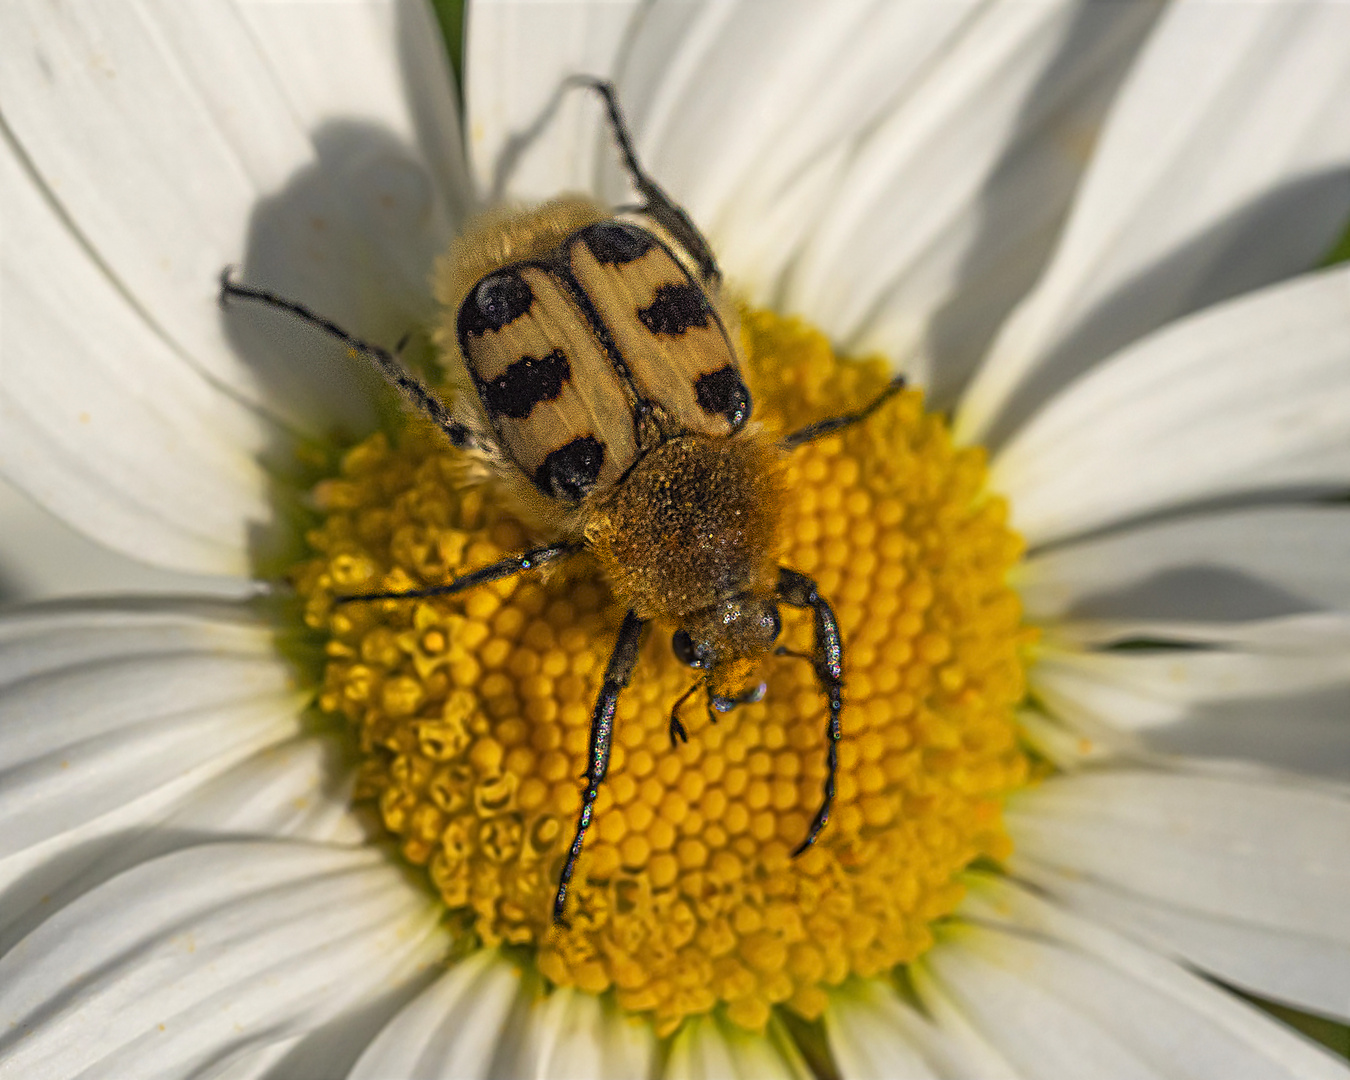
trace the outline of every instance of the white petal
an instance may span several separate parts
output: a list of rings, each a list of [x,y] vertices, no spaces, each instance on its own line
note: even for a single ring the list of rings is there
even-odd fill
[[[564,78],[573,74],[612,77],[625,34],[639,5],[635,0],[596,3],[580,0],[543,4],[517,0],[472,5],[466,22],[465,89],[469,159],[480,192],[490,198],[544,199],[569,191],[594,191],[603,115],[589,94],[575,89],[559,96]]]
[[[767,1034],[754,1034],[709,1016],[701,1016],[686,1021],[674,1036],[663,1076],[665,1080],[777,1080],[781,1078],[807,1080],[812,1075],[777,1023],[771,1022]]]
[[[213,300],[220,267],[239,259],[250,213],[261,198],[312,157],[312,150],[240,20],[227,3],[205,3],[189,17],[181,5],[119,13],[95,9],[79,14],[40,4],[6,5],[3,32],[12,49],[0,81],[7,122],[37,185],[60,211],[62,221],[154,330],[165,338],[165,346],[237,396],[262,403],[255,381],[227,345]],[[182,50],[187,21],[192,18],[199,37],[191,54]]]
[[[217,595],[240,598],[256,591],[258,585],[241,578],[181,574],[146,565],[92,541],[43,508],[0,476],[0,518],[4,523],[4,535],[0,539],[0,603],[13,604],[64,597],[116,594],[176,594]]]
[[[278,842],[204,845],[140,865],[61,911],[0,960],[0,1047],[8,1067],[23,1075],[71,1076],[86,1068],[102,1075],[187,1075],[213,1062],[310,1031],[358,1004],[371,1002],[436,959],[445,942],[435,928],[437,910],[377,851]]]
[[[1285,980],[1280,971],[1321,943],[1330,956],[1350,956],[1350,926],[1345,917],[1345,897],[1350,894],[1350,871],[1343,854],[1350,849],[1350,798],[1338,791],[1256,777],[1237,780],[1219,777],[1134,771],[1105,771],[1058,778],[1013,800],[1007,811],[1008,826],[1018,843],[1010,868],[1036,877],[1039,867],[1156,908],[1171,908],[1203,928],[1209,921],[1235,935],[1247,929],[1266,957],[1277,957],[1268,988],[1259,980],[1254,953],[1246,973],[1250,984],[1274,993]],[[1326,967],[1304,973],[1309,983],[1321,977],[1322,1009],[1350,1016],[1344,964],[1332,980]]]
[[[707,4],[681,28],[648,16],[636,30],[632,57],[625,59],[623,88],[640,129],[639,148],[651,171],[714,234],[731,225],[735,206],[746,201],[746,184],[758,186],[747,202],[753,206],[784,185],[828,147],[833,133],[845,141],[883,113],[914,68],[934,51],[968,15],[964,3],[927,16],[905,4],[884,6],[865,0],[846,0],[828,7],[792,0],[769,9],[753,3]],[[913,28],[912,39],[904,41],[898,29],[905,15]],[[649,86],[629,87],[645,77]]]
[[[1069,721],[1036,705],[1018,709],[1017,720],[1019,732],[1036,751],[1061,770],[1071,771],[1123,757],[1136,760],[1142,755],[1134,739],[1078,710],[1074,711]]]
[[[1124,520],[1201,500],[1288,488],[1344,488],[1350,477],[1350,270],[1338,269],[1304,277],[1216,307],[1155,334],[1094,369],[1049,404],[992,461],[991,484],[1010,496],[1015,527],[1035,546]]]
[[[1196,0],[1171,5],[1114,106],[1059,250],[1040,284],[1005,327],[957,418],[962,440],[998,441],[1013,422],[1078,372],[1170,319],[1309,268],[1331,248],[1350,211],[1350,119],[1342,105],[1350,91],[1350,9],[1335,3],[1227,4]]]
[[[1106,640],[1194,643],[1202,646],[1087,652],[1048,641],[1030,675],[1034,693],[1042,707],[1090,740],[1106,734],[1107,740],[1160,753],[1229,760],[1246,759],[1317,774],[1350,777],[1350,729],[1344,704],[1350,691],[1350,620],[1306,615],[1247,624],[1151,624],[1114,630]],[[1110,732],[1124,734],[1125,739],[1110,739]]]
[[[860,126],[834,124],[845,146],[856,142],[856,155],[830,186],[819,209],[810,214],[812,235],[789,282],[782,306],[807,315],[852,349],[890,354],[945,401],[964,380],[1012,303],[1030,286],[1045,259],[1085,160],[1084,151],[1127,64],[1156,14],[1156,4],[1011,3],[984,5],[888,4],[899,40],[879,39],[897,55],[887,92],[904,92],[877,124],[871,100],[887,100],[864,86],[854,104]],[[793,132],[790,120],[785,137],[803,143],[814,161],[819,151]],[[870,21],[855,37],[867,42],[878,36]],[[940,46],[931,58],[919,49]]]
[[[1206,514],[1131,529],[1121,534],[1077,542],[1032,556],[1017,569],[1017,588],[1028,617],[1034,621],[1095,616],[1209,619],[1267,617],[1309,607],[1350,611],[1350,506],[1322,506],[1257,508]]]
[[[1016,1074],[981,1042],[962,1038],[958,1032],[940,1026],[905,1002],[886,981],[876,979],[832,994],[824,1022],[831,1052],[843,1080],[904,1080],[908,1078],[941,1078],[955,1080],[977,1076],[985,1080],[1006,1080]]]
[[[249,529],[270,519],[266,476],[255,457],[277,432],[191,367],[164,341],[133,302],[106,276],[17,158],[10,143],[0,139],[0,199],[6,210],[6,243],[0,247],[0,285],[6,304],[0,344],[6,362],[0,369],[0,472],[43,506],[104,545],[146,561],[181,570],[242,576],[249,570]]]
[[[921,961],[920,997],[929,978],[940,985],[1021,1071],[1034,1076],[1147,1077],[1174,1076],[1223,1078],[1346,1077],[1346,1067],[1255,1009],[1174,964],[1001,881],[986,879],[962,908],[964,917],[978,924],[957,928]]]
[[[405,1080],[471,1080],[505,1074],[494,1071],[493,1064],[509,1039],[508,1022],[521,991],[519,971],[493,951],[482,950],[453,965],[393,1019],[366,1050],[349,1076],[349,1080],[382,1080],[396,1076]]]
[[[299,701],[288,665],[277,656],[270,629],[250,616],[248,609],[206,604],[152,605],[147,601],[140,610],[123,606],[47,608],[15,613],[0,619],[0,821],[0,853],[10,854],[77,828],[113,810],[155,795],[158,789],[200,782],[264,747],[281,742],[298,731]]]
[[[342,759],[350,751],[335,737],[302,736],[265,748],[183,798],[166,820],[169,828],[239,837],[251,836],[304,839],[334,844],[360,844],[366,836],[352,811],[353,770]]]

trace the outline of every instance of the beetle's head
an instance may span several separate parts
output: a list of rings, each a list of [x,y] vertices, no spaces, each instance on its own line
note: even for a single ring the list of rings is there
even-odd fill
[[[672,644],[676,657],[689,666],[705,672],[712,708],[725,712],[737,704],[759,700],[765,690],[762,682],[752,682],[762,658],[772,647],[781,632],[781,621],[774,597],[744,593],[729,598],[691,616],[673,636]]]

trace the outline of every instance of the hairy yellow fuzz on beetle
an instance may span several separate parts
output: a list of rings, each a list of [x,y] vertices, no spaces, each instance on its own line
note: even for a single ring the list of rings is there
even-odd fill
[[[329,635],[320,705],[351,720],[364,758],[358,794],[372,800],[409,861],[425,868],[454,918],[483,943],[533,946],[539,971],[554,984],[613,994],[621,1007],[650,1015],[661,1033],[718,1006],[745,1028],[761,1029],[777,1004],[814,1019],[826,1005],[826,990],[852,975],[873,976],[918,957],[932,942],[931,923],[952,911],[961,897],[960,872],[975,859],[1009,854],[1001,804],[1029,776],[1012,715],[1024,692],[1023,661],[1032,637],[1005,577],[1022,552],[1001,499],[987,492],[984,453],[953,446],[944,420],[924,412],[921,393],[906,390],[866,422],[796,450],[786,459],[782,562],[813,577],[838,614],[845,650],[844,730],[834,813],[814,848],[791,859],[819,802],[825,771],[825,704],[809,663],[787,655],[766,660],[767,696],[709,723],[697,696],[685,706],[689,743],[672,749],[667,728],[671,707],[697,677],[671,654],[669,626],[648,635],[630,686],[619,701],[611,763],[573,889],[576,907],[567,931],[551,924],[551,902],[579,807],[591,709],[623,612],[587,553],[545,576],[521,575],[456,597],[332,605],[332,596],[439,583],[540,541],[513,519],[492,478],[422,421],[363,441],[314,492],[325,519],[308,537],[315,555],[293,571],[311,626]],[[856,408],[879,392],[888,377],[882,364],[839,359],[821,335],[797,322],[751,310],[742,327],[756,419],[784,432]],[[811,654],[811,613],[783,608],[784,645]]]

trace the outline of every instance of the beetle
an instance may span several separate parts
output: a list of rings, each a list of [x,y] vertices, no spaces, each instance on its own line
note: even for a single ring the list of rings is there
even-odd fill
[[[652,621],[671,627],[674,655],[700,676],[671,709],[670,742],[689,739],[678,709],[700,687],[706,691],[709,716],[761,699],[765,685],[752,677],[781,634],[780,604],[811,611],[815,626],[811,663],[826,704],[826,773],[820,805],[794,856],[813,844],[828,821],[835,792],[844,687],[844,647],[834,610],[808,576],[778,563],[783,460],[794,449],[866,419],[906,384],[900,375],[858,411],[817,421],[776,441],[756,426],[736,332],[714,252],[691,218],[641,169],[612,84],[588,78],[571,80],[598,93],[627,174],[641,202],[622,214],[589,198],[567,195],[535,207],[492,210],[472,224],[450,253],[437,291],[447,316],[436,336],[449,364],[473,387],[470,416],[458,414],[389,351],[355,337],[298,302],[220,277],[220,302],[236,296],[277,308],[312,324],[370,360],[416,411],[433,420],[453,446],[489,457],[551,535],[551,542],[427,588],[339,597],[338,603],[450,596],[589,551],[626,608],[592,712],[581,810],[554,897],[552,919],[563,926],[567,894],[608,766],[616,707],[633,673],[644,631]]]

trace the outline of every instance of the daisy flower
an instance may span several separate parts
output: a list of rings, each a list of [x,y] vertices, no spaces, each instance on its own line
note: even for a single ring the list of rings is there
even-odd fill
[[[1339,4],[1086,3],[476,4],[468,14],[462,119],[435,19],[417,2],[64,5],[34,1],[0,7],[3,214],[0,472],[56,519],[193,591],[28,604],[0,616],[0,1076],[1347,1077],[1346,1064],[1244,1000],[1250,996],[1342,1022],[1350,1018],[1350,693],[1350,269],[1320,266],[1350,217],[1350,8]],[[258,308],[216,306],[216,279],[226,264],[378,343],[436,324],[433,263],[483,205],[581,190],[616,205],[632,200],[594,99],[560,87],[577,72],[614,80],[645,166],[709,234],[740,310],[759,417],[785,430],[858,405],[898,367],[913,386],[868,422],[789,458],[784,560],[817,577],[845,632],[847,690],[837,809],[816,847],[791,859],[824,777],[820,693],[806,664],[774,658],[768,695],[670,749],[664,724],[687,676],[654,634],[620,709],[613,760],[564,931],[547,917],[599,677],[620,614],[593,569],[504,582],[449,601],[332,606],[333,594],[448,578],[530,541],[473,464],[395,413],[378,381],[319,333]],[[809,650],[810,627],[785,615],[785,641]],[[415,333],[407,360],[435,364]]]

